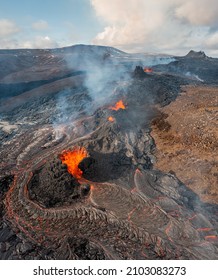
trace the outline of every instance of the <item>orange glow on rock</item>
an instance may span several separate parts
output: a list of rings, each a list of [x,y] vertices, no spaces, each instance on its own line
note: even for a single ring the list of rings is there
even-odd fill
[[[81,161],[88,156],[88,153],[84,147],[76,147],[72,150],[64,151],[63,152],[60,157],[61,160],[63,164],[66,164],[68,168],[68,172],[76,178],[79,179],[81,178],[83,173],[82,171],[78,166]]]
[[[135,171],[136,174],[138,174],[142,175],[142,171],[141,173],[140,169],[137,168]]]
[[[113,106],[109,107],[109,109],[117,111],[121,109],[124,110],[126,109],[126,107],[123,102],[124,101],[120,100],[114,105],[116,106]]]
[[[144,72],[149,73],[153,72],[152,68],[144,68]]]

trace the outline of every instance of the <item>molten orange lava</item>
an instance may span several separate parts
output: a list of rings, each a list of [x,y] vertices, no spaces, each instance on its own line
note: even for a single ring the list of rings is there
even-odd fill
[[[153,72],[152,68],[144,68],[144,72],[149,73]]]
[[[113,106],[109,107],[109,109],[117,111],[120,109],[124,110],[125,108],[126,110],[126,107],[123,102],[124,101],[120,100],[114,105],[116,106]]]
[[[136,174],[138,174],[142,175],[142,171],[141,173],[140,169],[137,168],[135,171]]]
[[[198,228],[197,231],[204,232],[210,231],[214,229],[210,228]]]
[[[63,164],[66,164],[68,168],[68,172],[74,176],[75,178],[79,179],[81,178],[83,173],[81,169],[79,169],[78,165],[84,158],[88,156],[88,153],[84,147],[76,147],[72,150],[64,151],[63,152],[60,157],[61,160]]]
[[[109,116],[108,119],[108,121],[113,122],[115,121],[115,118],[111,116]]]
[[[205,240],[210,241],[218,241],[218,236],[212,235],[208,236],[205,236]]]

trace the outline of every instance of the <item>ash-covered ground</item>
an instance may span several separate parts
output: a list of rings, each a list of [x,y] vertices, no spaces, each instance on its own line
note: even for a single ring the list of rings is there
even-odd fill
[[[199,137],[192,137],[193,128],[196,124],[196,115],[200,117],[199,123],[209,131],[211,124],[214,132],[210,145],[216,148],[217,136],[214,129],[217,109],[217,98],[213,95],[217,88],[218,59],[210,58],[203,53],[192,51],[185,57],[133,55],[127,54],[114,48],[78,45],[67,48],[48,50],[10,50],[0,51],[1,68],[0,73],[0,136],[1,140],[0,213],[0,259],[7,259],[218,259],[218,208],[216,201],[206,197],[212,189],[207,186],[197,187],[189,183],[197,173],[200,182],[210,182],[209,177],[213,178],[213,193],[217,193],[217,183],[214,181],[218,172],[217,168],[216,149],[207,150],[207,158],[202,159],[212,168],[206,170],[207,178],[204,178],[203,164],[196,155],[196,149],[201,150],[201,145],[205,144],[201,129],[196,129]],[[82,175],[77,177],[71,174],[68,167],[60,160],[63,152],[83,148],[88,153],[77,165]],[[207,108],[200,106],[198,98],[182,99],[181,95],[186,85],[203,99],[204,88],[208,99],[212,88],[212,104]],[[197,190],[204,188],[204,198]],[[181,110],[176,111],[177,101]],[[184,145],[181,139],[188,139]],[[178,165],[182,154],[183,161]],[[208,121],[212,117],[213,122]]]

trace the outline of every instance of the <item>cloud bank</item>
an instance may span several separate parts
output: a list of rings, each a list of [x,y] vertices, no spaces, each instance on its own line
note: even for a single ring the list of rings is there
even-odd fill
[[[0,40],[0,49],[36,49],[51,48],[55,48],[59,47],[59,44],[54,40],[48,36],[37,36],[39,35],[32,37],[29,41],[26,37],[23,41],[21,38],[4,38]]]
[[[109,0],[90,0],[92,5],[99,20],[105,24],[105,28],[93,39],[93,44],[107,45],[111,45],[127,51],[138,52],[136,51],[155,52],[165,52],[179,54],[183,54],[191,49],[202,50],[208,50],[210,54],[218,56],[218,9],[217,0]]]
[[[19,32],[20,30],[16,24],[16,23],[8,19],[0,19],[0,39],[5,38],[9,36],[13,35]]]
[[[48,23],[44,20],[39,20],[35,22],[34,21],[30,27],[29,31],[25,29],[21,29],[15,22],[8,19],[0,19],[0,48],[2,49],[6,49],[29,48],[54,48],[59,46],[59,44],[53,39],[50,36],[46,35],[41,35],[39,34],[46,31],[49,27]],[[28,33],[31,33],[31,39],[28,35]]]

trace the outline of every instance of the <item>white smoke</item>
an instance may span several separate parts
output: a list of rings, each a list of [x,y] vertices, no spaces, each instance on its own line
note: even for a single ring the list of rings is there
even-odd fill
[[[185,73],[186,76],[191,78],[194,79],[195,79],[201,82],[204,82],[204,80],[202,79],[197,75],[188,71],[188,72]]]
[[[88,93],[96,107],[104,105],[104,103],[108,101],[113,92],[114,87],[116,87],[117,82],[121,80],[129,79],[129,74],[125,71],[119,58],[123,59],[122,52],[114,50],[113,48],[109,48],[93,46],[88,46],[78,45],[78,49],[75,49],[72,54],[65,57],[65,59],[68,64],[69,68],[74,69],[76,68],[85,72],[85,76],[84,85],[88,89]],[[105,58],[109,55],[109,59]]]

